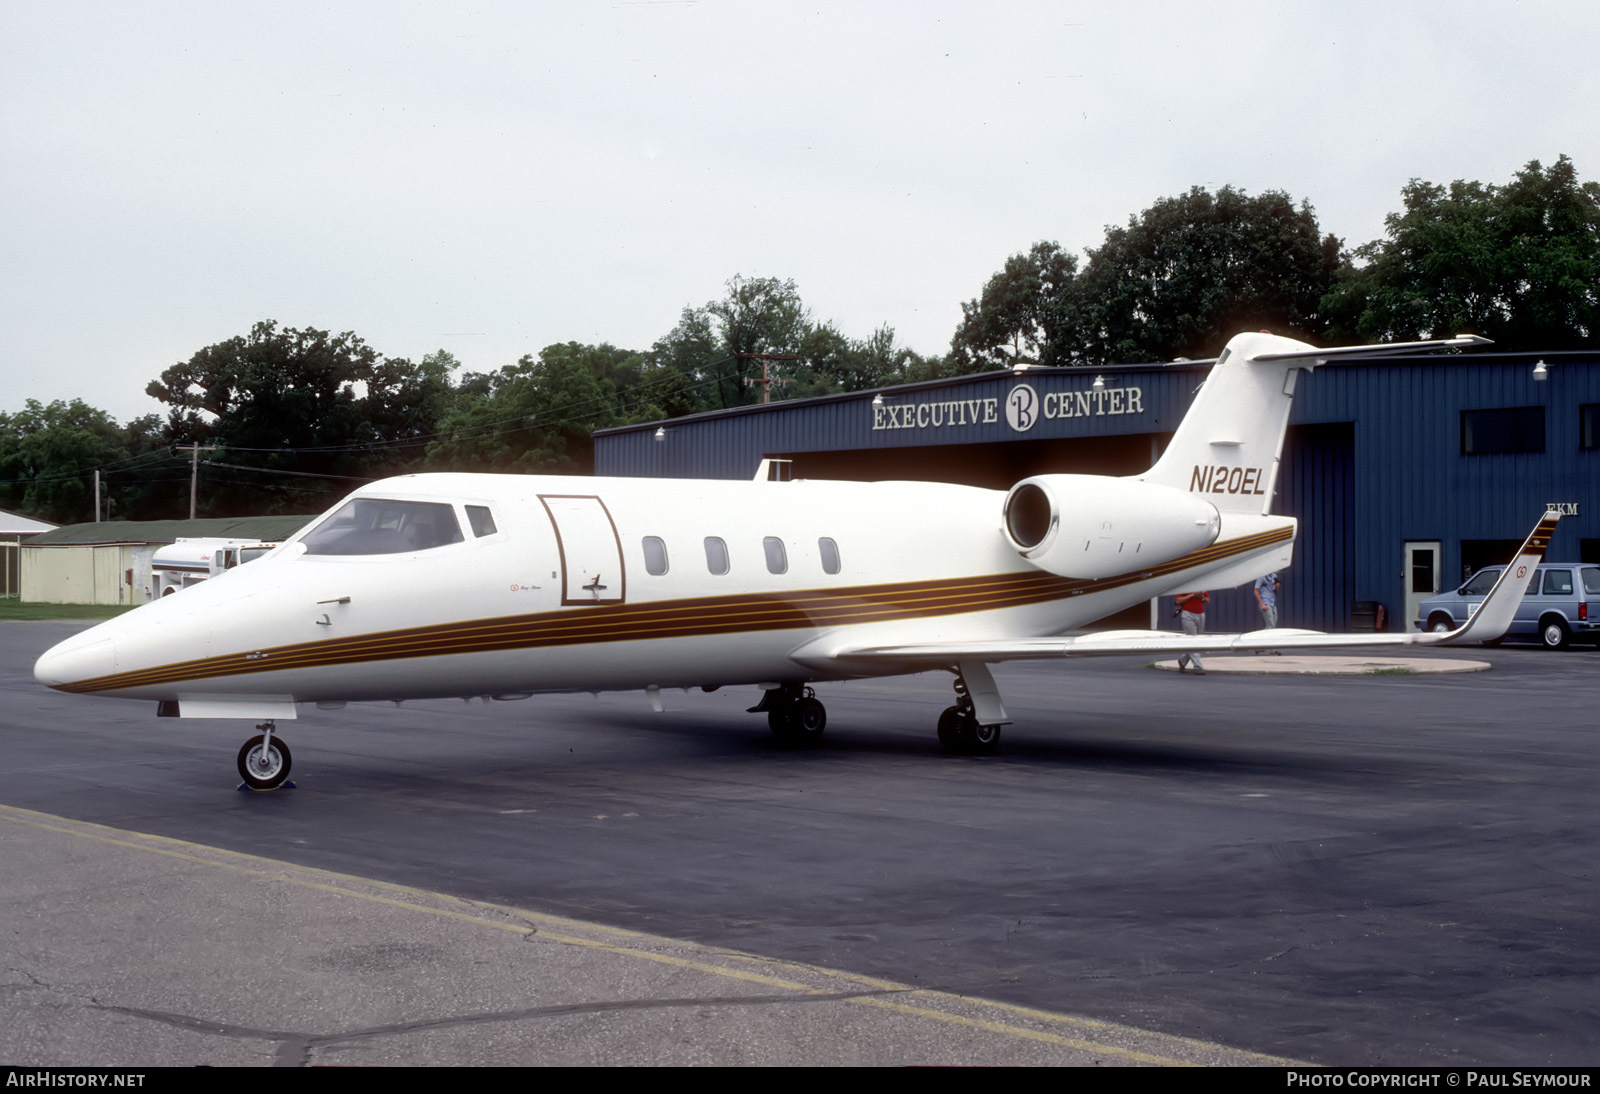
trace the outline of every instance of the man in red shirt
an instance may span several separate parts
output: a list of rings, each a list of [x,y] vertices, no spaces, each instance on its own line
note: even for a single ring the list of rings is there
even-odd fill
[[[1177,609],[1185,635],[1197,635],[1205,632],[1205,614],[1209,599],[1209,592],[1197,591],[1176,594]],[[1184,653],[1178,659],[1180,673],[1187,670],[1187,665],[1192,662],[1196,675],[1206,674],[1199,653]]]

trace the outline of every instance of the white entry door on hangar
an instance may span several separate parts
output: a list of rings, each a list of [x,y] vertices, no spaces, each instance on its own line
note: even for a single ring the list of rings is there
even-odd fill
[[[1405,544],[1405,614],[1401,621],[1402,629],[1410,630],[1416,616],[1420,602],[1441,592],[1440,577],[1442,557],[1440,541],[1410,541]]]

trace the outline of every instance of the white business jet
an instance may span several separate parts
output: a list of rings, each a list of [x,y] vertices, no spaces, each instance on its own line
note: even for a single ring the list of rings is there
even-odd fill
[[[827,718],[810,685],[822,681],[949,669],[957,698],[938,720],[939,739],[954,750],[991,750],[1009,720],[988,664],[1011,660],[1112,654],[1476,642],[1498,638],[1508,625],[1559,516],[1547,513],[1472,619],[1453,633],[1338,635],[1292,629],[1195,636],[1140,630],[1064,636],[1103,616],[1180,589],[1233,587],[1290,564],[1296,520],[1269,514],[1297,374],[1330,359],[1480,343],[1478,338],[1326,350],[1267,334],[1243,334],[1229,341],[1157,466],[1136,477],[1040,474],[1003,491],[925,482],[721,481],[443,474],[398,477],[367,485],[265,557],[83,632],[45,652],[34,668],[37,680],[61,691],[154,700],[163,716],[254,719],[260,732],[240,748],[239,771],[249,787],[271,790],[287,778],[292,757],[275,724],[295,716],[296,704],[448,697],[514,699],[537,693],[644,689],[659,709],[659,689],[758,684],[770,728],[785,739],[820,735]]]

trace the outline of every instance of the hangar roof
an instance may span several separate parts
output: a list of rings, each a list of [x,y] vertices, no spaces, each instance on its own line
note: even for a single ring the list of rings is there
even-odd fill
[[[83,523],[64,526],[34,537],[27,542],[26,546],[77,546],[132,543],[165,544],[182,537],[207,537],[280,541],[297,532],[315,518],[315,514],[217,518],[201,518],[192,520],[114,521]]]

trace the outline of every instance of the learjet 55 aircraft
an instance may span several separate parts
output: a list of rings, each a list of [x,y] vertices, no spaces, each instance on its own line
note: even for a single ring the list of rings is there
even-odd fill
[[[36,679],[60,691],[153,700],[163,716],[252,719],[260,732],[241,747],[238,766],[247,786],[270,790],[287,778],[292,757],[275,724],[295,716],[296,704],[448,697],[518,699],[537,693],[644,689],[659,710],[661,689],[755,684],[764,692],[756,707],[780,738],[807,739],[822,733],[827,715],[811,686],[817,682],[945,669],[954,673],[955,702],[938,718],[938,737],[951,750],[988,751],[1009,719],[988,665],[1009,660],[1112,654],[1478,642],[1499,637],[1508,625],[1559,516],[1547,512],[1473,618],[1452,633],[1336,635],[1293,629],[1192,637],[1150,630],[1065,634],[1119,610],[1183,589],[1233,587],[1290,564],[1297,521],[1269,513],[1297,374],[1331,359],[1481,343],[1479,338],[1324,350],[1271,334],[1241,334],[1227,344],[1157,465],[1135,477],[1037,474],[1004,491],[922,482],[719,481],[444,474],[401,476],[366,485],[267,556],[71,637],[38,658]]]

